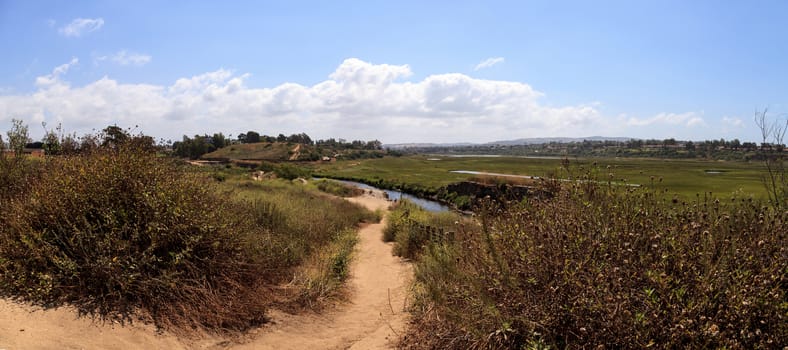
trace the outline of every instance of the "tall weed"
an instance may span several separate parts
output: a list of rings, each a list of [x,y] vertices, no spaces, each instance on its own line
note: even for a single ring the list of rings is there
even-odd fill
[[[720,201],[707,193],[688,203],[654,191],[587,181],[563,184],[552,199],[529,199],[506,208],[491,204],[476,224],[460,226],[455,244],[429,244],[416,264],[416,320],[401,346],[413,348],[522,348],[543,347],[566,348],[778,348],[788,343],[788,295],[786,290],[788,266],[788,212],[779,211],[746,197]]]
[[[348,201],[316,191],[310,186],[294,185],[286,180],[251,181],[234,178],[220,184],[222,188],[236,197],[248,202],[258,225],[265,230],[266,251],[259,255],[266,257],[269,266],[276,266],[281,273],[275,283],[285,285],[277,299],[280,307],[291,308],[306,307],[318,308],[321,301],[340,291],[356,240],[356,225],[361,222],[376,222],[381,219],[378,215]]]
[[[321,191],[343,197],[354,197],[362,194],[365,191],[360,188],[337,181],[324,179],[322,179],[315,182],[316,187]]]
[[[8,203],[14,196],[24,192],[37,176],[41,166],[42,161],[35,159],[30,159],[23,156],[19,157],[4,154],[0,147],[0,203]],[[0,205],[1,212],[7,205]]]
[[[432,213],[403,198],[392,210],[383,231],[383,240],[389,242],[395,242],[393,250],[394,255],[406,258],[417,258],[430,242],[446,238],[452,232],[456,230],[461,219],[457,214],[447,212],[437,213]]]
[[[305,305],[311,308],[319,308],[322,301],[335,295],[342,287],[350,272],[350,266],[355,246],[358,241],[358,236],[356,231],[352,229],[346,229],[337,233],[333,240],[324,247],[312,253],[296,271],[293,283],[296,288],[294,295],[294,301],[299,305]]]

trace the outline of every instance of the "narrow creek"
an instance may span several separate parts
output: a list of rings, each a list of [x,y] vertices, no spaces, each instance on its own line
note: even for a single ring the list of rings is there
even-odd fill
[[[406,199],[428,211],[435,212],[443,212],[452,211],[449,207],[439,202],[432,200],[422,198],[409,194],[394,190],[383,189],[359,182],[346,180],[328,179],[330,180],[339,182],[354,186],[362,189],[371,190],[377,190],[385,192],[390,200],[397,200]]]

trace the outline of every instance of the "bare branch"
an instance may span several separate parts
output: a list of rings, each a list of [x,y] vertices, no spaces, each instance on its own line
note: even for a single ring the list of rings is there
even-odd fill
[[[760,151],[760,155],[763,159],[766,172],[762,177],[762,181],[767,191],[769,201],[778,208],[788,205],[788,178],[784,162],[785,156],[783,140],[788,130],[788,119],[785,115],[779,116],[772,122],[767,114],[768,110],[766,107],[762,112],[756,110],[754,120],[760,131],[762,136],[762,146]],[[781,121],[785,119],[784,123]]]

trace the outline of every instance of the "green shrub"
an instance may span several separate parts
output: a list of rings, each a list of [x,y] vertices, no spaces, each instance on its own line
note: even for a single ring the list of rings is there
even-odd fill
[[[416,214],[421,214],[420,208],[411,202],[404,199],[398,202],[392,209],[389,214],[383,230],[383,242],[393,242],[399,233],[403,232],[406,228],[405,226],[409,220],[411,211],[415,211]]]
[[[392,242],[395,240],[397,232],[401,229],[399,226],[403,224],[397,218],[390,214],[387,222],[383,230],[383,235],[382,240],[385,242]]]
[[[222,182],[226,180],[226,174],[219,172],[214,172],[212,175],[212,177],[215,181],[220,182]]]
[[[337,181],[331,180],[322,179],[315,182],[318,189],[324,192],[332,194],[343,197],[352,197],[360,195],[363,193],[363,190],[351,185],[345,184]]]
[[[354,230],[344,230],[339,232],[337,239],[335,241],[336,248],[334,253],[331,257],[331,261],[330,276],[337,281],[344,281],[349,275],[351,257],[354,248],[358,240],[358,236]]]
[[[273,163],[262,161],[258,167],[259,170],[266,172],[271,172],[275,170],[276,169],[276,165]]]
[[[298,178],[310,178],[311,174],[310,170],[293,164],[284,163],[280,164],[273,170],[277,177],[286,179],[291,180]]]
[[[404,258],[414,258],[420,255],[425,246],[431,241],[439,237],[441,232],[445,233],[456,230],[460,219],[455,213],[430,213],[417,205],[403,198],[390,213],[383,231],[383,240],[387,242],[395,242],[393,253]]]
[[[564,185],[553,199],[530,199],[506,209],[491,205],[478,224],[461,226],[456,244],[428,244],[416,266],[416,321],[401,346],[419,348],[605,348],[779,348],[788,343],[786,275],[788,271],[788,214],[743,197],[722,202],[710,196],[698,196],[697,201],[685,202],[644,189],[586,183]]]
[[[75,304],[81,312],[113,318],[124,317],[139,311],[149,314],[158,325],[202,326],[217,329],[241,329],[262,321],[267,300],[259,288],[269,272],[250,251],[257,231],[247,223],[251,218],[233,202],[221,197],[200,178],[184,171],[173,163],[145,150],[120,145],[115,148],[102,148],[78,156],[53,158],[44,164],[41,174],[25,193],[12,198],[0,216],[0,293],[45,305]]]

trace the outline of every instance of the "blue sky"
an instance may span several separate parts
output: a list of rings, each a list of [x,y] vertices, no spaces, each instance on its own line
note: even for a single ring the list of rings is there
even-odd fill
[[[251,129],[267,134],[307,132],[314,138],[379,139],[386,143],[413,142],[480,142],[527,137],[604,135],[652,138],[760,140],[751,118],[756,109],[768,108],[775,118],[788,112],[788,1],[432,1],[247,1],[0,1],[0,130],[8,130],[12,117],[28,122],[34,139],[42,135],[41,121],[78,134],[114,124],[175,141],[185,134],[222,132],[234,135]]]

